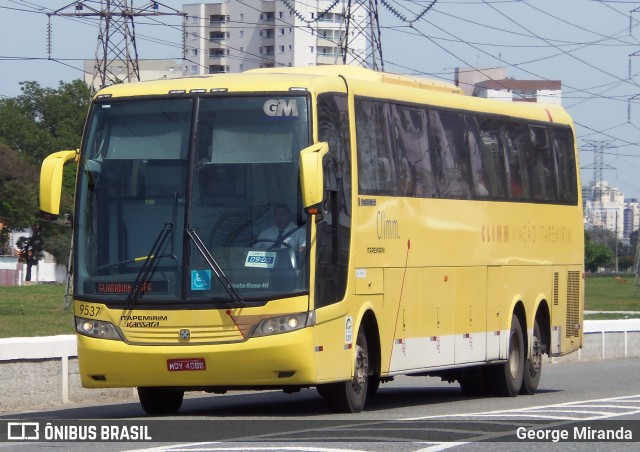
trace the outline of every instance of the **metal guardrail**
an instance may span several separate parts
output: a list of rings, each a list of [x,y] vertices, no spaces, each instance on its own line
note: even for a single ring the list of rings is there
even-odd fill
[[[40,379],[36,382],[23,382],[27,385],[38,386],[46,396],[50,397],[55,394],[59,393],[59,400],[48,400],[39,404],[71,403],[70,392],[70,381],[78,379],[76,341],[76,335],[62,335],[58,336],[0,339],[0,394],[0,411],[12,408],[21,409],[34,403],[34,401],[20,402],[20,395],[2,380],[6,379],[7,383],[16,379],[14,370],[2,371],[15,363],[36,367],[27,371],[21,370],[26,379]],[[640,357],[640,319],[627,319],[623,320],[584,320],[584,337],[582,350],[564,357],[552,358],[551,362],[566,362],[595,359],[634,357]],[[73,402],[93,400],[95,392],[89,390],[85,393],[74,393]],[[131,392],[116,390],[101,390],[107,394],[111,391],[120,398],[131,396]],[[60,361],[58,369],[51,368],[51,361]],[[37,366],[43,367],[45,363],[49,365],[47,371],[41,371]],[[60,374],[50,379],[52,373]]]

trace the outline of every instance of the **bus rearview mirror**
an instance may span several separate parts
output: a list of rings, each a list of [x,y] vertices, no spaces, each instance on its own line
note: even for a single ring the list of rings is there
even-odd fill
[[[78,150],[66,150],[53,153],[44,159],[41,167],[40,178],[40,203],[41,217],[50,220],[56,220],[59,213],[62,185],[63,168],[65,164],[78,160]]]
[[[303,204],[306,209],[319,205],[323,199],[323,158],[329,150],[327,142],[320,142],[307,147],[300,151],[300,179],[302,191]]]

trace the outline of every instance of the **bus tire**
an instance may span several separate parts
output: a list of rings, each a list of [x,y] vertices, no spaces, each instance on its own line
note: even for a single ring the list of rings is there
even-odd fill
[[[508,360],[503,364],[498,365],[493,368],[492,389],[495,395],[513,397],[517,396],[522,385],[525,364],[524,343],[524,339],[522,327],[519,318],[514,314],[512,317],[508,346]]]
[[[463,371],[458,379],[461,389],[463,395],[469,397],[479,397],[488,395],[490,393],[491,389],[489,382],[489,374],[488,369],[484,366],[480,366]]]
[[[368,379],[367,394],[368,397],[373,396],[375,395],[381,383],[381,379],[379,374],[375,373],[375,374],[370,375]]]
[[[539,325],[537,320],[535,320],[532,341],[531,354],[527,360],[526,359],[522,385],[520,389],[520,394],[528,395],[532,395],[537,392],[542,370],[542,357],[543,351],[542,338]]]
[[[144,411],[150,415],[168,415],[177,413],[181,406],[184,395],[184,391],[165,390],[151,387],[139,387],[137,390],[140,403]]]
[[[323,396],[330,410],[334,412],[351,413],[357,413],[361,412],[364,406],[368,392],[369,370],[369,362],[367,342],[364,333],[360,331],[357,337],[355,355],[355,363],[354,376],[351,381],[324,384],[317,387],[318,392]]]

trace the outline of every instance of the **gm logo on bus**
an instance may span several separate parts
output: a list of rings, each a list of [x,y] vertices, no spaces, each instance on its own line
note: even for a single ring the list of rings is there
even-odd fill
[[[294,119],[298,117],[298,111],[296,99],[269,99],[264,103],[263,108],[264,113],[268,116],[275,118],[290,119]]]

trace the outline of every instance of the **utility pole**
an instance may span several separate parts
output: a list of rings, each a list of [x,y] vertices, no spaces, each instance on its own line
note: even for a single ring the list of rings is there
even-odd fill
[[[186,16],[181,12],[153,0],[141,8],[134,8],[132,0],[100,0],[100,8],[90,6],[96,2],[80,1],[72,3],[51,13],[46,13],[49,17],[48,34],[48,45],[49,59],[51,59],[51,16],[77,17],[82,18],[99,17],[100,23],[93,76],[90,86],[93,88],[97,79],[100,87],[110,84],[123,82],[140,81],[140,75],[136,43],[134,19],[138,17],[153,16]],[[167,8],[169,12],[161,12],[160,7]],[[64,12],[72,8],[73,12]]]

